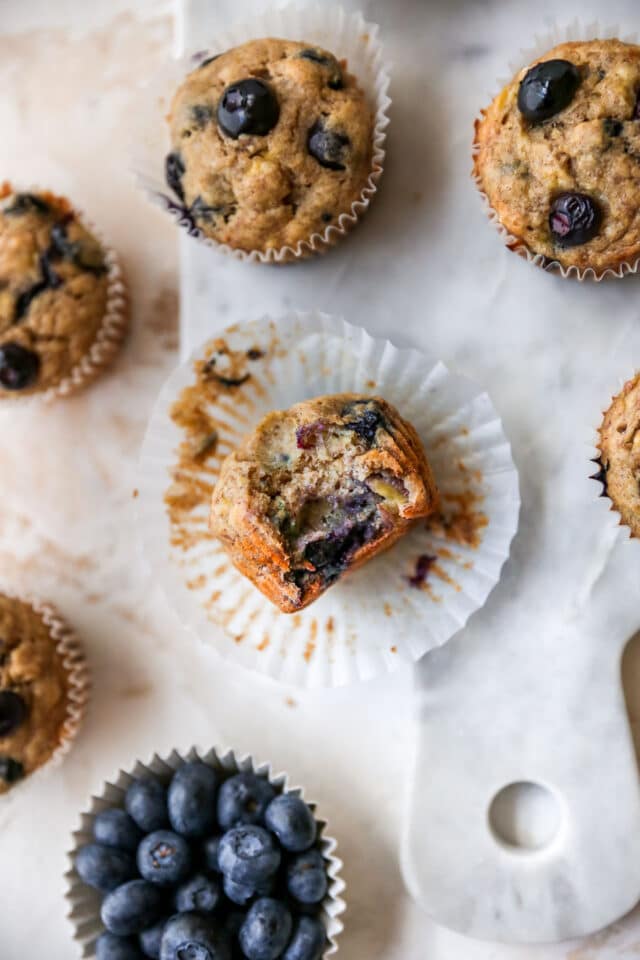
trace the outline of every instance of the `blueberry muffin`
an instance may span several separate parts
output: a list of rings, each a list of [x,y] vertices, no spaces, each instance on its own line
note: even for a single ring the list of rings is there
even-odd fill
[[[601,471],[598,477],[604,483],[606,493],[611,500],[623,523],[629,527],[634,537],[640,537],[640,373],[626,383],[620,394],[614,398],[604,418],[600,433],[599,443]]]
[[[95,944],[96,960],[149,957],[171,960],[228,960],[232,955],[252,960],[278,957],[284,960],[320,960],[330,943],[320,909],[335,883],[329,875],[328,842],[322,836],[323,824],[316,821],[314,809],[297,793],[288,792],[250,770],[233,772],[195,757],[158,776],[148,772],[128,778],[127,790],[111,786],[108,805],[104,800],[81,836],[82,844],[74,853],[73,916],[87,920],[87,910],[78,911],[78,902],[97,913],[97,901],[86,887],[99,891],[102,931]]]
[[[169,115],[172,149],[166,160],[166,178],[189,221],[208,238],[241,250],[264,252],[289,247],[300,254],[298,245],[315,234],[324,235],[359,198],[372,170],[373,115],[356,80],[331,53],[308,44],[276,39],[254,40],[204,62],[183,81],[173,99]]]
[[[517,74],[493,101],[476,125],[474,172],[479,185],[502,226],[512,235],[511,247],[518,252],[538,255],[541,266],[559,265],[563,268],[590,269],[598,276],[636,262],[640,254],[640,47],[610,39],[563,43]]]
[[[224,461],[213,497],[210,524],[213,534],[221,540],[236,567],[284,612],[291,613],[306,607],[344,574],[393,544],[419,518],[428,516],[437,506],[436,485],[417,433],[392,406],[379,397],[341,394],[304,401],[286,411],[269,413],[242,445]]]
[[[0,794],[7,792],[11,787],[47,762],[70,734],[71,697],[77,682],[78,652],[72,657],[62,650],[59,640],[53,633],[59,623],[49,608],[38,611],[31,605],[18,599],[0,594]]]
[[[78,373],[101,332],[108,302],[108,270],[103,249],[95,237],[83,226],[67,200],[49,193],[15,193],[5,185],[0,202],[0,397],[43,393],[79,378]]]

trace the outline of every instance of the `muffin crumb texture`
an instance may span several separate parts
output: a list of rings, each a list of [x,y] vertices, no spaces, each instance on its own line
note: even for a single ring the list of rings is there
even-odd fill
[[[68,675],[48,626],[32,606],[20,600],[0,595],[0,793],[5,793],[16,783],[47,762],[60,744],[67,713]]]
[[[365,97],[356,80],[331,53],[308,44],[276,39],[255,40],[208,60],[188,75],[174,96],[169,116],[172,150],[166,160],[166,180],[191,221],[204,235],[239,250],[264,252],[289,247],[296,250],[299,243],[324,232],[359,199],[371,171],[373,119]]]
[[[236,567],[284,612],[294,612],[308,605],[343,575],[392,544],[410,528],[416,519],[430,515],[438,505],[435,482],[416,431],[383,398],[341,393],[302,402],[287,410],[269,413],[239,448],[225,459],[213,497],[210,529],[222,541]]]
[[[558,262],[563,268],[592,269],[597,276],[628,264],[633,266],[640,256],[640,47],[611,39],[563,43],[518,73],[493,101],[476,125],[474,174],[502,226],[515,238],[512,248],[541,256],[543,267]]]
[[[601,472],[599,477],[605,485],[605,489],[623,523],[629,527],[634,537],[640,537],[640,374],[626,383],[620,394],[614,399],[605,416],[600,432]]]
[[[0,202],[0,393],[6,396],[38,393],[58,385],[78,366],[93,344],[101,327],[107,306],[108,280],[104,254],[98,241],[81,223],[67,201],[50,193],[15,193],[5,185]]]

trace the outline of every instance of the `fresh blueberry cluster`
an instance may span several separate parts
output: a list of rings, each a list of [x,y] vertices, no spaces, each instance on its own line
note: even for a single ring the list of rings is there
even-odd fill
[[[125,794],[125,809],[107,808],[94,817],[94,842],[79,849],[74,865],[82,881],[103,893],[101,918],[106,930],[96,941],[96,960],[241,960],[320,960],[326,946],[326,931],[318,912],[328,889],[326,865],[318,846],[317,824],[308,805],[297,795],[277,792],[267,779],[250,772],[237,773],[222,781],[218,771],[202,761],[188,761],[177,769],[168,785],[151,778],[134,780]]]

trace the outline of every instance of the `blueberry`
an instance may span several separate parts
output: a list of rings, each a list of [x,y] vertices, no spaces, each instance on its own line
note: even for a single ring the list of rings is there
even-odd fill
[[[307,804],[299,797],[289,794],[284,794],[275,798],[268,806],[265,816],[265,822],[268,829],[275,834],[282,847],[290,851],[299,852],[307,850],[315,842],[317,830],[313,815]]]
[[[273,91],[264,81],[254,78],[247,78],[229,85],[223,92],[218,104],[217,113],[218,122],[223,132],[233,139],[237,139],[241,134],[266,135],[276,124],[279,118],[279,104]]]
[[[21,390],[32,385],[37,378],[40,367],[39,355],[17,343],[10,342],[0,345],[0,386],[8,390]]]
[[[82,847],[77,854],[75,862],[76,869],[78,874],[85,884],[104,892],[112,891],[137,875],[133,856],[127,851],[92,843]]]
[[[293,898],[304,904],[313,904],[320,903],[326,895],[328,884],[325,863],[319,851],[315,850],[310,850],[293,858],[287,866],[287,887],[290,894]]]
[[[361,412],[353,419],[344,423],[344,427],[353,431],[371,446],[374,442],[377,431],[380,427],[384,425],[384,419],[379,411],[374,407],[368,407]]]
[[[601,212],[595,201],[588,195],[572,191],[559,194],[554,200],[551,207],[549,217],[549,227],[554,240],[560,247],[574,247],[585,243],[592,239],[597,233],[602,219]]]
[[[569,105],[580,83],[580,72],[570,61],[555,59],[537,64],[531,68],[520,83],[517,102],[521,114],[528,120],[532,122],[544,121],[555,115]]]
[[[220,888],[218,882],[202,874],[196,874],[179,887],[175,896],[175,905],[178,912],[193,912],[208,914],[214,911],[220,899]]]
[[[337,90],[343,88],[343,80],[342,71],[338,62],[332,55],[321,50],[313,48],[309,48],[302,51],[298,56],[302,59],[308,60],[329,69],[329,78],[327,84],[331,89]]]
[[[190,849],[186,840],[174,832],[165,830],[159,830],[148,834],[139,845],[137,853],[137,866],[142,877],[152,883],[165,887],[179,884],[188,876],[191,863]]]
[[[291,915],[285,905],[279,901],[267,898],[261,898],[251,907],[239,932],[239,941],[244,954],[250,960],[275,960],[280,957],[290,938],[292,927],[292,920]]]
[[[9,205],[3,209],[4,213],[10,215],[21,215],[30,212],[36,212],[40,214],[45,214],[49,213],[51,209],[48,203],[36,195],[27,193],[20,193],[13,196]]]
[[[142,960],[142,955],[135,942],[127,938],[120,937],[108,932],[104,932],[97,940],[95,946],[95,954],[96,960]]]
[[[193,761],[186,763],[176,771],[171,782],[168,793],[168,808],[171,825],[176,832],[189,837],[202,837],[210,833],[215,825],[215,818],[217,775],[212,767],[199,761]]]
[[[0,777],[6,784],[13,784],[23,778],[24,774],[24,768],[21,762],[11,757],[4,756],[0,755]]]
[[[603,129],[606,136],[613,138],[620,136],[624,128],[623,123],[619,120],[608,117],[603,120]]]
[[[183,913],[171,917],[167,922],[161,943],[160,960],[229,960],[230,954],[228,939],[224,932],[212,918],[193,913]]]
[[[192,123],[199,129],[203,129],[211,120],[213,116],[213,108],[208,104],[196,104],[191,107],[190,114]]]
[[[145,957],[151,958],[151,960],[159,960],[161,941],[167,919],[163,917],[153,925],[139,934],[139,942],[141,950]]]
[[[10,690],[2,690],[0,693],[0,737],[7,736],[17,729],[25,720],[28,712],[26,704],[22,696],[15,692]]]
[[[324,121],[318,120],[309,131],[307,143],[308,152],[324,167],[334,170],[345,170],[347,148],[350,144],[349,138],[344,134],[331,130],[325,126]]]
[[[94,821],[93,831],[96,842],[108,847],[112,847],[135,852],[142,838],[142,833],[130,816],[123,809],[111,808],[98,813]]]
[[[636,95],[636,99],[632,119],[635,120],[640,119],[640,90]]]
[[[253,886],[237,883],[232,880],[226,875],[223,879],[223,887],[225,895],[230,901],[238,906],[246,906],[249,902],[256,895],[256,891]]]
[[[327,940],[325,926],[318,918],[306,916],[300,916],[295,923],[292,937],[283,955],[282,960],[320,960],[327,944]]]
[[[163,907],[163,893],[157,886],[140,879],[136,879],[123,884],[107,894],[102,903],[101,910],[101,919],[107,930],[119,936],[128,936],[139,933],[149,928],[160,918]]]
[[[266,880],[278,870],[281,859],[280,851],[272,835],[262,827],[251,825],[232,828],[223,836],[220,846],[218,859],[222,872],[234,882],[255,887]]]
[[[212,872],[219,873],[220,869],[218,859],[221,836],[213,836],[204,841],[202,848],[202,855],[206,869]]]
[[[184,202],[184,190],[182,184],[182,178],[185,172],[185,167],[181,155],[177,152],[170,152],[165,159],[165,178],[168,185],[179,198]]]
[[[125,809],[143,832],[151,832],[167,826],[169,822],[168,818],[165,787],[155,779],[141,779],[133,782],[128,788],[125,798]]]
[[[275,795],[275,791],[267,779],[258,776],[250,772],[244,772],[231,777],[222,784],[218,793],[217,812],[219,825],[224,829],[243,824],[254,824],[263,822],[265,810]]]

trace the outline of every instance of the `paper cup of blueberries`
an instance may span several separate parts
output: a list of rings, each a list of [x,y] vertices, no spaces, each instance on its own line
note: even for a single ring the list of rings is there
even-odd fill
[[[335,841],[326,835],[326,821],[317,818],[315,804],[304,800],[302,789],[290,786],[286,774],[274,774],[268,765],[256,765],[250,756],[240,757],[212,749],[205,754],[193,749],[184,755],[175,751],[165,759],[157,756],[108,782],[83,815],[80,829],[75,833],[66,895],[70,910],[69,915],[82,956],[106,960],[184,960],[230,960],[237,957],[249,960],[320,960],[335,953],[345,907]]]
[[[473,175],[490,217],[508,248],[547,271],[557,272],[564,278],[600,280],[636,273],[640,265],[640,232],[635,223],[636,198],[631,192],[640,175],[640,162],[630,145],[640,117],[640,103],[632,66],[640,64],[640,48],[635,37],[620,37],[617,28],[603,29],[597,24],[584,27],[576,23],[564,29],[557,28],[538,40],[535,49],[523,52],[509,79],[498,84],[501,91],[478,116],[475,126]]]
[[[131,168],[144,192],[194,238],[243,260],[266,263],[292,262],[326,250],[355,226],[370,204],[382,174],[386,138],[389,78],[376,25],[333,4],[293,5],[267,11],[211,37],[209,48],[170,64],[148,85],[137,113],[146,120],[131,149]]]
[[[518,477],[500,419],[484,390],[417,350],[401,349],[337,318],[320,313],[293,313],[234,326],[204,345],[169,377],[156,403],[142,448],[137,504],[140,535],[149,566],[186,628],[225,657],[284,682],[306,686],[334,686],[371,678],[445,643],[485,601],[498,580],[519,521]]]

